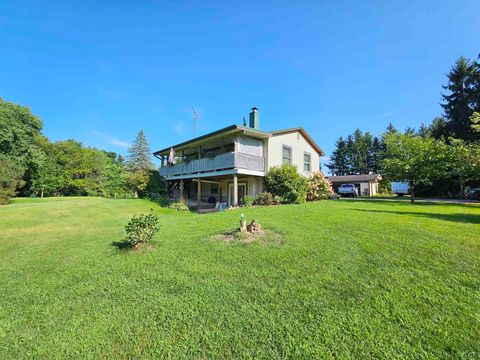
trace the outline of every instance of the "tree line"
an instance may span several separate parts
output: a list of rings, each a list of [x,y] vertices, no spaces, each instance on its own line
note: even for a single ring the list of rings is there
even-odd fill
[[[364,133],[358,129],[346,138],[340,137],[335,144],[335,148],[327,166],[333,175],[341,175],[379,173],[384,176],[386,185],[389,181],[409,181],[412,192],[424,195],[458,195],[463,193],[466,185],[479,186],[480,178],[480,55],[476,62],[461,56],[454,64],[447,75],[447,83],[443,87],[442,101],[443,115],[433,119],[429,125],[421,124],[418,129],[408,128],[400,133],[391,123],[381,136],[374,136],[368,132]]]
[[[51,142],[42,132],[43,124],[40,118],[32,114],[29,108],[8,102],[0,98],[0,202],[6,203],[12,196],[93,196],[116,197],[140,197],[153,196],[164,191],[159,174],[151,160],[151,153],[144,132],[140,131],[129,149],[127,159],[116,153],[83,146],[79,141],[70,140]]]

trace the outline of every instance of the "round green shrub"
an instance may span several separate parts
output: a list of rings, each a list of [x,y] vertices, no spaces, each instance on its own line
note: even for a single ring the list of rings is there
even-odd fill
[[[132,218],[125,227],[126,232],[126,236],[125,240],[135,249],[139,244],[144,243],[142,244],[148,243],[159,229],[158,216],[151,214],[146,215],[142,214],[137,216],[133,216]]]
[[[307,179],[300,174],[295,166],[286,164],[279,167],[272,167],[267,174],[266,179],[267,190],[275,197],[278,196],[283,203],[302,203],[306,201],[307,193]]]

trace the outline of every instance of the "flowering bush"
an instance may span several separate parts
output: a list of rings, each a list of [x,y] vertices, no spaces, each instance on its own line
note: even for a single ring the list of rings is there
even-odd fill
[[[307,192],[307,201],[311,201],[328,198],[334,194],[332,186],[330,181],[320,172],[314,172],[312,176],[308,179]]]
[[[271,193],[267,192],[260,192],[262,193],[258,193],[254,201],[255,205],[271,205],[273,202],[273,197]]]

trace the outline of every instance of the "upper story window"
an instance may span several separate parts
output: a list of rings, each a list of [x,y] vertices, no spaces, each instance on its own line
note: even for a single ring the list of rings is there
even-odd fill
[[[284,145],[283,144],[282,157],[282,163],[291,165],[292,163],[292,148],[288,146]]]
[[[304,152],[304,171],[307,172],[311,172],[311,155],[310,153]]]

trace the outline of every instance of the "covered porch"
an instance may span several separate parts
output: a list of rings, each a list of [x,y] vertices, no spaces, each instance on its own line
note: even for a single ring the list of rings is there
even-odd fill
[[[220,207],[232,207],[244,205],[244,197],[248,195],[254,197],[259,193],[263,191],[263,177],[252,175],[234,173],[236,174],[229,174],[206,177],[201,177],[173,180],[169,180],[169,184],[171,189],[171,197],[178,200],[182,199],[187,202],[190,208],[197,210],[199,212],[211,211]]]

